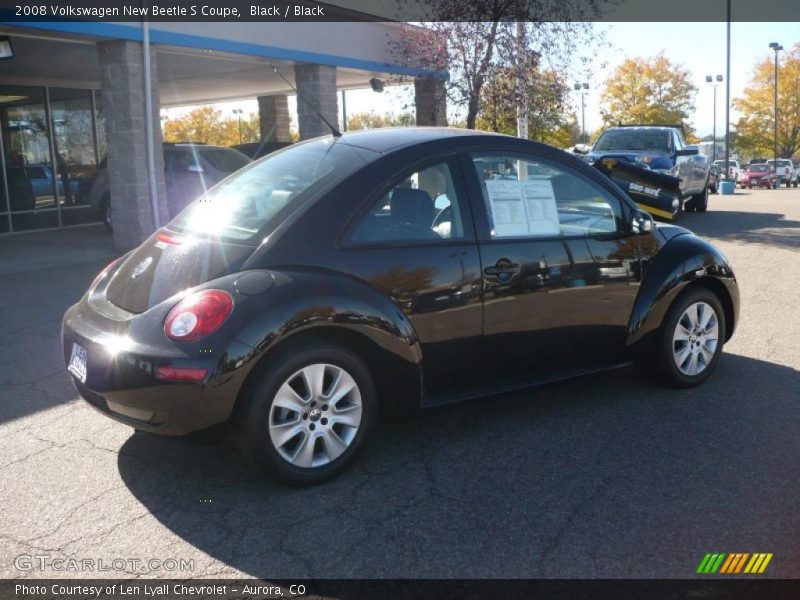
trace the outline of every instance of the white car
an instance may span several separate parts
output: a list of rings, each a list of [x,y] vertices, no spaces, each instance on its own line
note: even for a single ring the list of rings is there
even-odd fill
[[[740,165],[738,160],[728,160],[727,178],[732,179],[735,183],[739,183],[741,179],[741,172]],[[725,164],[725,160],[715,160],[713,164],[716,164],[721,174],[725,172],[724,166]]]
[[[791,160],[787,159],[778,159],[777,164],[776,175],[778,179],[778,185],[785,183],[787,188],[791,186],[796,187],[798,186],[798,171],[793,164]],[[776,165],[776,160],[767,160],[766,163],[772,167]]]

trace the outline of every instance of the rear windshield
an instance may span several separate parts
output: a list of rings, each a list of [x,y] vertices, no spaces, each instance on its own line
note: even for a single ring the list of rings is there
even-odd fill
[[[216,169],[224,173],[232,173],[252,162],[247,156],[237,150],[229,148],[202,148],[199,155]]]
[[[619,150],[671,152],[670,136],[670,131],[658,130],[615,129],[604,132],[595,145],[594,150],[601,151],[614,151]]]
[[[170,228],[185,232],[217,237],[233,241],[250,240],[272,229],[306,198],[315,193],[329,189],[343,180],[368,162],[366,155],[371,152],[336,142],[332,136],[295,145],[266,157],[237,172],[195,200],[171,222]]]

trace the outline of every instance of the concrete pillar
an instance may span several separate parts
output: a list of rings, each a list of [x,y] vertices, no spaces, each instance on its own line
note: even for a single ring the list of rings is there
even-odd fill
[[[259,110],[260,126],[260,141],[279,142],[290,142],[290,117],[288,107],[288,98],[284,95],[277,95],[273,96],[260,96],[257,98]]]
[[[447,122],[446,107],[447,109],[446,97],[445,82],[438,78],[416,78],[414,82],[415,90],[416,122],[417,126],[447,126]]]
[[[295,69],[295,81],[297,89],[297,107],[300,140],[331,134],[330,129],[316,113],[321,113],[330,124],[338,128],[338,103],[336,85],[336,67],[311,64],[296,64]]]
[[[120,250],[127,250],[139,244],[155,230],[153,219],[147,164],[143,48],[140,42],[114,40],[97,44],[100,69],[103,112],[108,153],[108,173],[115,246]],[[159,219],[162,226],[169,221],[166,200],[158,86],[156,51],[151,49],[151,73],[155,175],[157,184]]]

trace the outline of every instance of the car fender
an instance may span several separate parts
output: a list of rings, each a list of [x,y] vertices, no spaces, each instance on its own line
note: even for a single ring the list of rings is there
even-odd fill
[[[673,301],[687,286],[705,279],[719,294],[728,293],[721,300],[726,309],[727,337],[731,336],[738,317],[739,296],[734,274],[723,254],[712,244],[688,232],[673,236],[656,255],[646,270],[629,320],[626,345],[630,347],[644,340],[659,329]]]
[[[381,407],[389,414],[404,414],[419,407],[422,394],[421,348],[416,332],[404,312],[390,299],[368,284],[351,276],[320,269],[300,268],[248,270],[229,277],[234,279],[236,306],[231,318],[235,339],[253,349],[243,367],[250,371],[264,357],[279,348],[292,348],[284,344],[313,338],[358,343],[357,352],[375,374],[381,397],[392,404]]]

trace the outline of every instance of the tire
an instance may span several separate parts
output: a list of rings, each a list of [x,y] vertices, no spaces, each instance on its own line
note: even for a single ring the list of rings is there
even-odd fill
[[[343,348],[328,344],[314,344],[276,357],[254,382],[243,391],[240,430],[240,446],[256,464],[272,476],[292,485],[311,485],[320,483],[341,473],[353,460],[374,426],[377,410],[376,386],[368,368],[358,356]],[[352,385],[356,386],[337,401],[338,410],[328,399]]]
[[[706,212],[708,204],[708,190],[706,186],[701,193],[691,196],[689,201],[686,203],[686,207],[691,210],[697,212]]]
[[[101,201],[101,214],[104,225],[109,233],[113,233],[112,209],[111,207],[110,196],[106,193]]]
[[[725,340],[725,320],[723,307],[717,295],[706,287],[696,287],[681,295],[675,300],[666,316],[658,333],[653,351],[648,358],[650,364],[644,369],[648,375],[671,387],[682,388],[692,387],[701,383],[711,375],[719,360]],[[706,318],[705,334],[698,334],[693,331],[700,328]],[[689,328],[693,317],[695,322],[695,328]],[[692,346],[688,353],[684,352],[687,345]],[[686,342],[676,337],[687,336]],[[701,312],[697,312],[697,305],[701,306]]]

